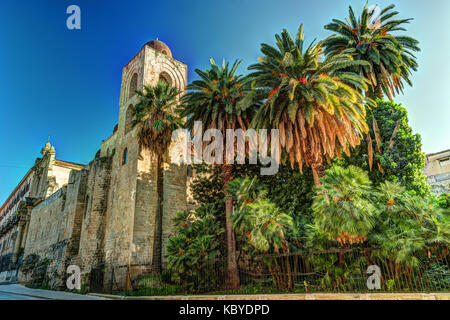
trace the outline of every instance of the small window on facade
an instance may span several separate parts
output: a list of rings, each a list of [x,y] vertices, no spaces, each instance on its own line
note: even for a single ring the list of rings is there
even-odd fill
[[[89,203],[89,195],[87,195],[86,198],[85,210],[84,215],[85,220],[86,218],[88,213]]]
[[[123,152],[122,162],[122,166],[123,165],[127,164],[127,154],[128,152],[126,147]]]
[[[137,73],[134,73],[131,79],[129,87],[129,91],[128,98],[130,98],[136,94],[137,87],[138,77]]]

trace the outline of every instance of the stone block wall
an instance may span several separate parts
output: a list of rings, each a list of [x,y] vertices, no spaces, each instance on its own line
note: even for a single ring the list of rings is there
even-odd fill
[[[31,212],[29,226],[23,258],[33,255],[39,256],[40,262],[48,258],[49,262],[46,274],[50,286],[56,288],[63,288],[66,275],[66,270],[71,261],[78,253],[79,249],[83,210],[85,206],[85,191],[87,186],[88,170],[84,169],[80,171],[73,170],[70,173],[67,186],[63,187],[46,199],[35,206]],[[24,282],[30,282],[32,279],[32,273],[26,274],[19,272],[19,281]]]
[[[163,266],[167,263],[166,251],[169,239],[174,233],[173,220],[177,212],[183,211],[187,209],[186,185],[187,183],[187,169],[185,165],[167,164],[165,164],[164,183],[164,202],[163,213],[162,256]]]
[[[67,187],[63,187],[35,207],[32,211],[24,254],[24,259],[30,255],[38,255],[40,261],[48,259],[49,263],[47,271],[48,277],[55,281],[64,276],[67,245],[69,241],[68,237],[71,227],[67,222],[66,215],[63,213],[65,208],[67,192]],[[19,282],[31,282],[33,273],[29,273],[19,272]],[[52,283],[53,286],[57,287],[61,286],[61,283]]]
[[[138,162],[138,170],[136,186],[136,196],[134,212],[132,259],[131,264],[146,265],[151,264],[152,256],[154,233],[155,214],[157,205],[156,160],[153,160],[148,150],[142,150],[141,154],[141,158]]]
[[[131,260],[134,217],[136,194],[136,185],[138,154],[139,149],[137,139],[137,131],[135,129],[124,135],[117,136],[116,147],[116,152],[112,158],[110,180],[110,187],[108,197],[105,221],[104,251],[105,273],[112,274],[112,268],[116,266],[121,266],[128,265]],[[124,163],[124,157],[125,149],[127,154],[126,159],[126,163]],[[106,278],[105,279],[105,285],[109,285]],[[119,132],[122,131],[119,124]],[[122,278],[117,281],[125,281]]]
[[[89,170],[89,174],[87,178],[87,185],[84,194],[86,200],[80,218],[81,231],[80,236],[80,243],[76,258],[73,260],[73,264],[79,265],[84,277],[84,282],[88,284],[88,277],[92,269],[102,268],[104,254],[103,245],[104,247],[105,224],[106,212],[110,186],[111,157],[96,159],[87,166],[87,170]]]

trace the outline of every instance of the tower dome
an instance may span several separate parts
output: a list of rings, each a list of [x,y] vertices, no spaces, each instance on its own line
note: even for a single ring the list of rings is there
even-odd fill
[[[165,54],[170,57],[172,57],[172,55],[171,51],[167,45],[161,41],[160,42],[157,38],[156,40],[152,40],[146,43],[144,46],[148,46],[156,50]]]

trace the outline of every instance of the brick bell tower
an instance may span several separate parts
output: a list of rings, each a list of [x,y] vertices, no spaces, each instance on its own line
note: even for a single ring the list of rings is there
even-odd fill
[[[183,92],[186,88],[187,82],[187,65],[173,58],[172,53],[168,46],[159,40],[153,40],[144,44],[135,57],[123,68],[119,108],[119,117],[118,124],[111,136],[102,143],[101,156],[112,155],[111,180],[105,225],[105,257],[106,271],[111,273],[113,266],[134,266],[132,272],[136,275],[146,271],[151,264],[153,245],[155,217],[157,202],[156,176],[157,171],[155,158],[150,152],[144,150],[139,154],[138,136],[139,126],[132,127],[132,108],[138,101],[137,91],[143,90],[144,85],[154,85],[159,81],[166,81]],[[162,250],[163,266],[166,260],[165,255],[168,239],[172,232],[172,219],[175,213],[186,209],[186,167],[172,164],[165,162],[163,188],[164,192]],[[128,278],[118,270],[114,270],[116,281]]]

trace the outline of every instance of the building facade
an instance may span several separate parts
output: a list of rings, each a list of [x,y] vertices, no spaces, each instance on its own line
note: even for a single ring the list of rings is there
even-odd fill
[[[15,244],[19,242],[17,239],[20,218],[19,205],[30,194],[30,187],[33,176],[33,170],[29,170],[1,207],[0,212],[0,280],[4,280],[9,276],[8,272],[12,261]],[[23,244],[21,246],[23,249]]]
[[[74,164],[67,171],[61,172],[55,167],[58,162],[54,157],[55,149],[48,143],[42,151],[42,156],[30,172],[32,177],[28,193],[23,195],[22,205],[24,213],[23,240],[16,255],[21,257],[18,277],[20,282],[26,283],[44,277],[51,288],[64,288],[67,267],[72,264],[81,268],[83,284],[88,287],[93,285],[120,289],[127,288],[134,277],[150,271],[153,247],[155,218],[157,203],[157,175],[156,160],[149,150],[139,149],[138,138],[139,126],[132,126],[132,108],[138,101],[137,90],[142,90],[145,85],[154,85],[159,81],[166,81],[184,92],[187,82],[187,66],[173,58],[170,50],[162,41],[154,40],[145,44],[135,57],[123,68],[119,107],[118,123],[111,134],[102,144],[94,159],[85,166]],[[172,219],[176,212],[186,210],[186,166],[172,164],[168,155],[164,165],[163,189],[164,193],[163,218],[163,265],[168,238],[172,233]],[[11,265],[17,267],[11,254]]]
[[[35,165],[27,173],[5,202],[0,211],[0,280],[4,280],[9,277],[16,275],[8,271],[17,264],[19,257],[23,255],[23,251],[26,243],[29,224],[29,211],[33,206],[32,198],[35,204],[41,199],[45,199],[67,184],[71,170],[80,170],[84,166],[79,164],[58,160],[55,159],[55,150],[48,142],[41,151],[42,157],[35,160]]]
[[[431,186],[431,190],[433,194],[438,195],[442,193],[450,193],[450,149],[439,152],[427,154],[426,157],[426,164],[424,170],[424,172],[427,177],[427,181]]]

